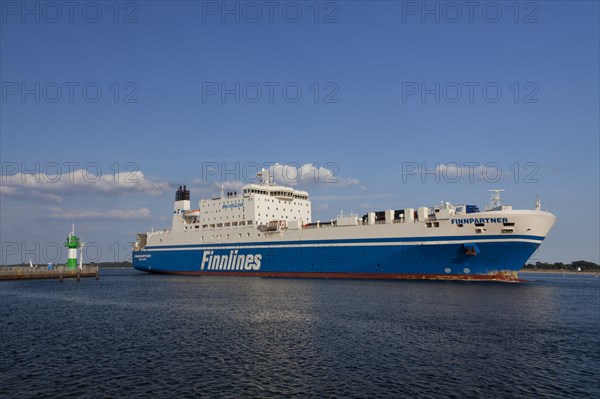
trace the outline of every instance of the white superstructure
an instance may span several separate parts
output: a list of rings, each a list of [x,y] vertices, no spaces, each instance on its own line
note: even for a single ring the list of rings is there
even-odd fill
[[[241,192],[221,192],[220,197],[200,200],[197,209],[191,209],[189,192],[185,185],[177,190],[173,211],[172,228],[138,235],[138,239],[134,246],[134,250],[141,250],[148,246],[153,247],[201,244],[237,244],[253,242],[297,241],[300,245],[303,240],[338,240],[367,238],[452,236],[457,238],[475,235],[482,238],[497,235],[545,236],[554,223],[555,217],[547,212],[541,211],[538,200],[535,210],[513,210],[511,205],[502,205],[500,201],[500,190],[493,190],[492,201],[485,211],[481,211],[474,205],[455,205],[445,202],[435,206],[369,212],[361,217],[353,214],[342,215],[327,221],[312,221],[310,197],[307,192],[274,184],[267,170],[259,174],[260,183],[246,184]],[[435,241],[427,241],[427,245],[435,244]]]

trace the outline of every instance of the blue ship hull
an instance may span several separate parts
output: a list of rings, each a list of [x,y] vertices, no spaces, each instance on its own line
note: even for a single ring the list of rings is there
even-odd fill
[[[133,251],[133,265],[137,270],[155,273],[198,275],[233,275],[275,277],[367,278],[380,279],[446,279],[518,281],[517,273],[539,246],[544,237],[534,236],[489,236],[484,239],[476,236],[468,237],[463,236],[457,244],[458,237],[442,237],[391,239],[363,239],[346,241],[330,240],[307,242],[287,242],[158,246],[150,246],[141,251]]]

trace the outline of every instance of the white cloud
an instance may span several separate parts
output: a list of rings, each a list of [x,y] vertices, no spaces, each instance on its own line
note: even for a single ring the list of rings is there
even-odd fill
[[[150,210],[146,208],[127,210],[99,210],[83,209],[77,210],[65,209],[58,207],[50,208],[50,212],[49,216],[54,219],[69,220],[97,220],[101,219],[104,220],[108,219],[113,220],[131,220],[146,219],[150,218],[151,214]]]
[[[307,163],[303,165],[295,164],[286,164],[276,163],[269,166],[272,178],[275,184],[287,186],[302,186],[302,187],[319,185],[324,186],[334,186],[338,187],[356,185],[363,189],[367,189],[360,185],[360,180],[350,177],[343,177],[339,175],[339,166],[334,163],[328,163],[323,166]],[[211,190],[211,192],[219,192],[222,184],[226,191],[241,191],[243,186],[248,183],[260,181],[258,177],[253,181],[254,176],[244,176],[240,173],[236,181],[212,182],[196,178],[192,183],[202,188]]]
[[[326,184],[338,186],[360,185],[360,180],[350,177],[343,177],[339,176],[339,166],[334,163],[329,163],[324,166],[320,166],[309,163],[302,165],[283,164],[277,163],[270,168],[274,181],[279,184],[292,186],[301,185],[307,185]]]
[[[123,172],[113,175],[105,175],[97,176],[83,169],[73,171],[69,174],[51,175],[43,173],[19,173],[12,175],[0,175],[0,195],[22,199],[34,198],[57,202],[61,202],[65,196],[84,195],[98,195],[115,196],[138,193],[154,196],[163,194],[170,186],[165,182],[155,181],[145,176],[142,171],[128,172]]]

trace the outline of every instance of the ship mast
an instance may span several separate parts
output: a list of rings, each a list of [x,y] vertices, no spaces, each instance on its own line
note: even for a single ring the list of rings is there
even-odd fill
[[[269,186],[273,183],[273,179],[269,171],[263,168],[257,175],[260,179],[261,179],[260,184],[265,186]]]
[[[492,200],[491,201],[487,208],[489,209],[493,209],[498,208],[502,206],[501,201],[501,197],[500,193],[506,191],[503,189],[492,189],[487,191],[492,192],[490,200]]]

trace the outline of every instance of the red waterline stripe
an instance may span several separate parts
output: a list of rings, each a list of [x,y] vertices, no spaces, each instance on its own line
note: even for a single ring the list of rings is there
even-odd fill
[[[389,274],[357,273],[306,272],[229,272],[209,271],[187,272],[179,272],[149,271],[152,273],[163,274],[206,276],[229,276],[252,277],[267,277],[290,278],[323,278],[346,279],[366,279],[389,280],[455,280],[478,281],[492,281],[521,282],[526,280],[519,279],[515,274],[505,274],[501,273],[480,275],[477,274],[473,275],[433,274]]]

